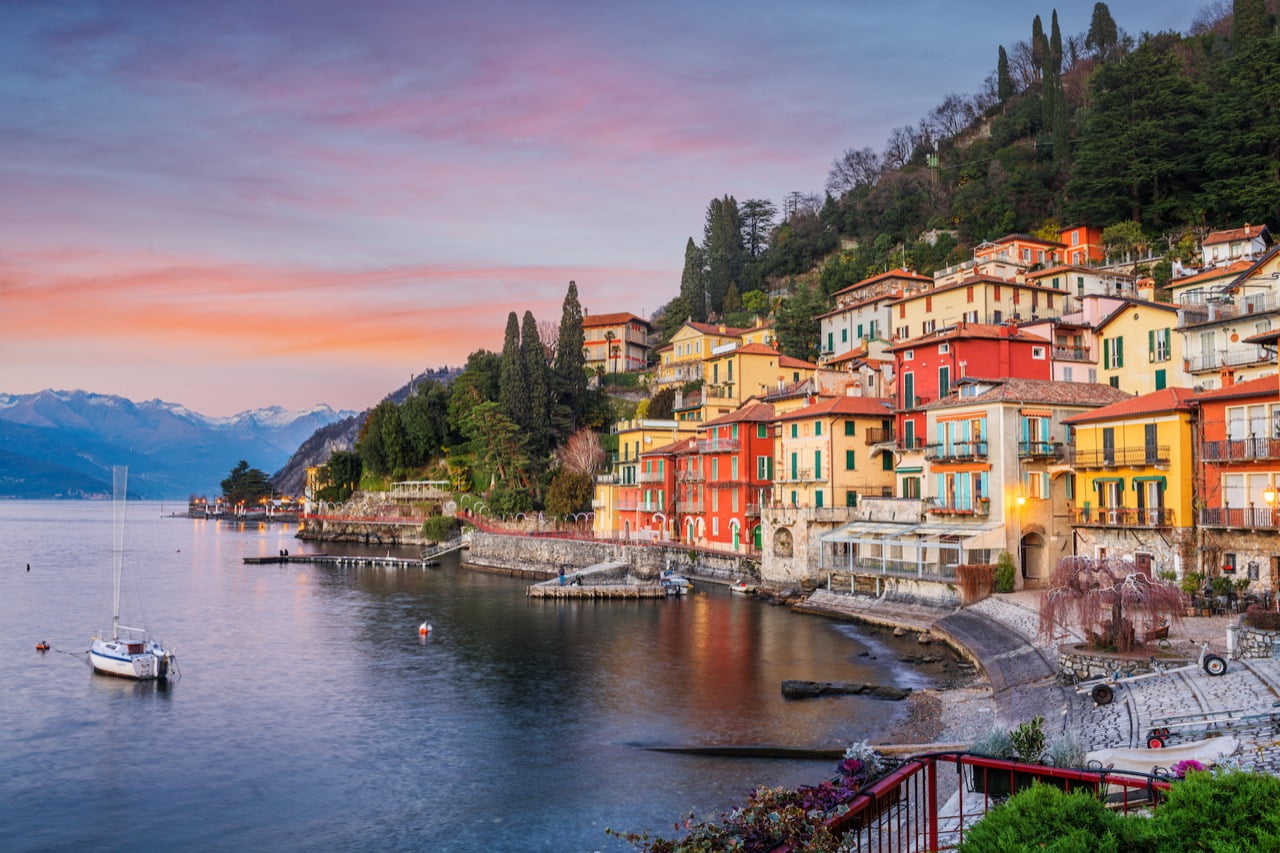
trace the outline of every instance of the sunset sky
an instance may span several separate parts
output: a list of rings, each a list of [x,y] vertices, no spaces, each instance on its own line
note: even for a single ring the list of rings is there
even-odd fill
[[[568,280],[574,280],[590,313],[629,311],[646,316],[677,293],[686,239],[700,240],[707,202],[723,194],[781,202],[788,191],[821,192],[832,161],[848,148],[882,148],[891,128],[919,121],[950,92],[975,93],[995,67],[997,47],[1026,39],[1037,12],[1047,25],[1053,6],[1019,2],[667,2],[362,2],[235,0],[204,2],[5,0],[0,15],[0,393],[77,388],[141,400],[161,398],[213,416],[264,406],[367,408],[423,368],[462,363],[477,348],[499,349],[509,310],[557,321]],[[1203,2],[1116,0],[1107,6],[1127,32],[1187,30]],[[1086,31],[1093,3],[1059,5],[1063,34]]]

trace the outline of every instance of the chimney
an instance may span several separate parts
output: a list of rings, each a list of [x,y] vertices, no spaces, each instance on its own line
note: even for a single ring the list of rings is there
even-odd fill
[[[1221,387],[1224,388],[1232,387],[1234,384],[1234,369],[1224,367],[1220,371]]]

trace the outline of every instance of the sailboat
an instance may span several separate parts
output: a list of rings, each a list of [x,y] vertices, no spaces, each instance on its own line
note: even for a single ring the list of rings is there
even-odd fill
[[[175,656],[150,637],[145,629],[120,626],[120,600],[123,559],[124,522],[127,486],[127,468],[118,466],[113,469],[113,619],[109,636],[93,636],[88,658],[94,671],[107,675],[141,680],[154,679],[166,679],[177,674]]]

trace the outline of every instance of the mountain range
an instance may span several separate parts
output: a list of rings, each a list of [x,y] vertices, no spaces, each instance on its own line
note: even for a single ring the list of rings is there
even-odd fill
[[[111,495],[111,467],[122,463],[130,468],[130,496],[149,499],[184,499],[192,495],[209,496],[220,494],[220,483],[241,460],[269,473],[281,468],[308,438],[328,425],[353,418],[357,413],[320,405],[294,412],[277,406],[245,411],[229,417],[209,417],[164,400],[135,402],[123,397],[86,392],[46,390],[22,396],[0,393],[0,498],[40,499],[105,497]]]

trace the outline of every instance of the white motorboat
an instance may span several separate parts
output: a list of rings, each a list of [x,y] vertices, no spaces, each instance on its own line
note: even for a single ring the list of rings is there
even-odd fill
[[[687,594],[690,590],[693,584],[686,578],[669,570],[660,577],[660,585],[665,590],[668,595],[682,595]]]
[[[95,672],[113,676],[135,679],[166,679],[177,674],[174,654],[150,638],[145,629],[120,626],[120,598],[123,561],[123,533],[127,486],[127,468],[117,466],[113,471],[114,489],[113,514],[113,618],[110,632],[104,632],[105,636],[93,636],[89,653],[89,662]]]

